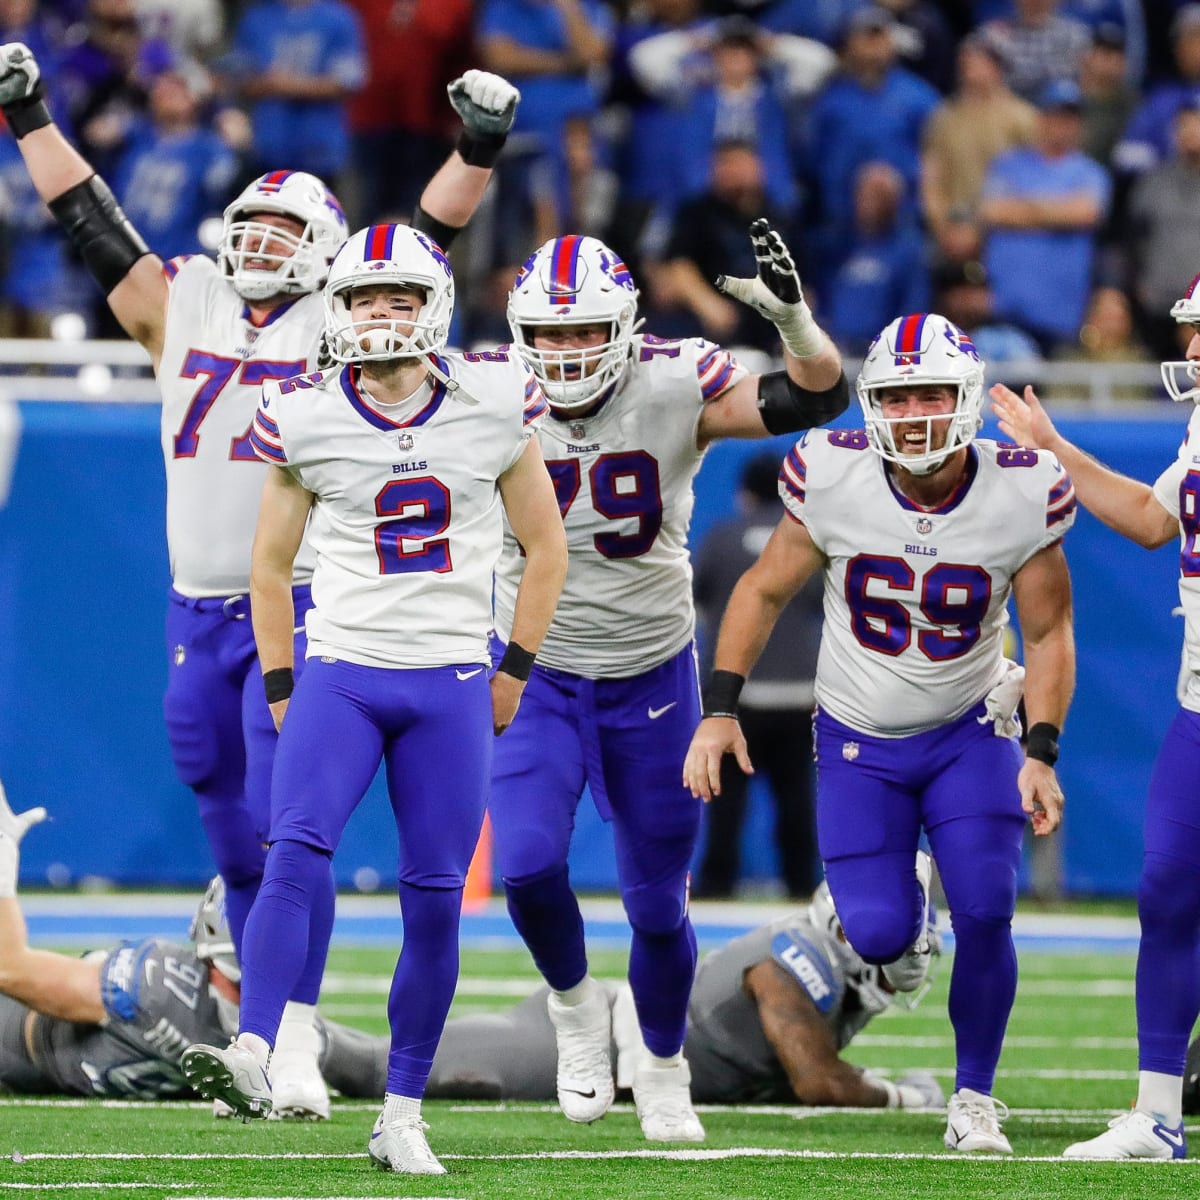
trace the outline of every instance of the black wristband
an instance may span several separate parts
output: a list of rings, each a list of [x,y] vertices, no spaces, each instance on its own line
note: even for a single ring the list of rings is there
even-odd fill
[[[294,689],[294,675],[293,668],[275,668],[263,673],[263,682],[268,705],[290,698]]]
[[[509,641],[496,670],[507,674],[521,681],[528,681],[535,660],[535,654],[527,650],[514,641]]]
[[[29,133],[52,123],[53,119],[45,103],[40,78],[31,95],[20,100],[9,103],[3,107],[4,117],[14,137],[19,140]]]
[[[1059,728],[1048,722],[1040,722],[1033,725],[1028,731],[1025,750],[1027,758],[1037,759],[1053,767],[1059,758]]]
[[[714,670],[703,692],[702,703],[702,718],[719,717],[737,718],[738,699],[745,683],[745,676],[735,672],[723,670]]]
[[[473,134],[464,128],[460,133],[455,147],[462,160],[469,165],[484,168],[493,168],[506,142],[507,134]]]

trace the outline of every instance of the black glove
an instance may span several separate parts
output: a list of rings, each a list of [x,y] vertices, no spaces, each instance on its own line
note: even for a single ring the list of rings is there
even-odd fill
[[[19,41],[0,46],[0,108],[15,138],[19,140],[34,130],[53,122],[45,103],[40,67],[29,48]]]

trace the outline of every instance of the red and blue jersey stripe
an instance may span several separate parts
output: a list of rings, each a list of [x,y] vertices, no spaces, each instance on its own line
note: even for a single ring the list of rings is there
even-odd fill
[[[256,413],[250,434],[250,441],[259,458],[268,463],[283,466],[288,464],[277,423],[266,414],[260,406]]]
[[[697,361],[697,373],[704,402],[712,401],[728,388],[732,382],[737,366],[736,361],[730,353],[717,346],[713,347]]]
[[[779,476],[779,480],[786,492],[802,505],[806,499],[806,476],[807,470],[805,462],[799,452],[799,446],[794,446],[783,461]]]
[[[1046,514],[1046,527],[1050,528],[1076,511],[1077,503],[1072,482],[1064,470],[1049,491]]]
[[[536,421],[548,411],[548,405],[546,399],[532,372],[526,376],[524,397],[523,420],[523,426],[528,426]]]

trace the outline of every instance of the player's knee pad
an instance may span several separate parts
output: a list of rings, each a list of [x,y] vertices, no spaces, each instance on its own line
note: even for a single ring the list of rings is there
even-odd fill
[[[678,930],[686,918],[686,895],[681,887],[679,890],[647,885],[626,890],[621,895],[630,926],[639,933],[646,936],[661,936],[671,934]]]
[[[911,916],[904,908],[870,898],[844,899],[839,895],[837,902],[837,912],[846,938],[855,951],[868,963],[879,964],[894,962],[910,948],[919,931],[912,925]]]

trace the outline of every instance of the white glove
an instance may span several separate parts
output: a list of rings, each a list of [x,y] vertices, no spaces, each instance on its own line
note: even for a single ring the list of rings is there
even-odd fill
[[[1021,732],[1021,724],[1016,715],[1016,709],[1022,697],[1025,669],[1017,663],[1006,660],[1005,674],[984,698],[987,713],[978,719],[979,724],[985,724],[993,721],[996,737],[1018,737]]]
[[[37,807],[18,814],[14,813],[9,806],[3,784],[0,782],[0,898],[15,898],[19,861],[19,844],[29,828],[45,820],[48,814],[44,807]]]
[[[32,53],[24,43],[13,42],[0,45],[0,108],[12,103],[29,99],[35,94],[41,75],[40,68]]]
[[[918,1108],[930,1108],[937,1109],[946,1107],[946,1099],[944,1091],[934,1076],[930,1073],[918,1070],[908,1072],[895,1082],[900,1101],[900,1107],[907,1109]]]
[[[504,136],[511,130],[520,96],[519,90],[500,75],[472,68],[450,83],[447,89],[451,104],[459,115],[468,134],[478,137]]]
[[[765,218],[757,218],[749,229],[757,263],[757,275],[753,279],[719,276],[715,285],[718,290],[748,305],[776,326],[786,349],[797,358],[812,357],[824,348],[826,339],[804,299],[800,282],[791,253],[780,235]]]

